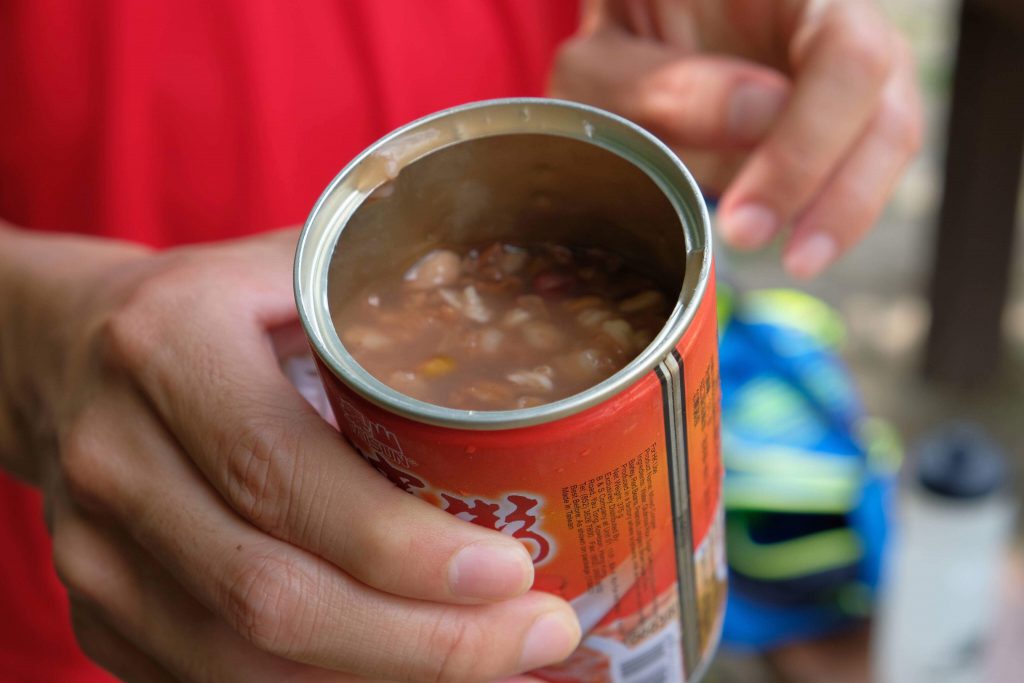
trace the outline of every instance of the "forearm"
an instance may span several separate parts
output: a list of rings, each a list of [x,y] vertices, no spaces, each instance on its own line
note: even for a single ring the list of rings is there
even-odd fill
[[[39,483],[41,446],[54,439],[49,404],[67,375],[69,336],[74,335],[76,316],[83,314],[90,288],[107,272],[145,252],[141,248],[112,241],[66,235],[34,233],[16,228],[0,219],[0,468],[31,483]]]

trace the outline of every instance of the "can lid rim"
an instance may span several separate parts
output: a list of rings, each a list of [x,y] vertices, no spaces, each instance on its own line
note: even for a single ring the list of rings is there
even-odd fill
[[[621,116],[588,105],[548,98],[510,98],[475,102],[436,112],[400,127],[372,144],[345,166],[320,195],[304,225],[296,249],[294,280],[296,303],[301,320],[316,354],[346,385],[370,402],[418,422],[462,429],[497,430],[542,424],[579,413],[624,391],[659,364],[670,353],[691,322],[705,294],[712,265],[710,219],[699,189],[691,174],[671,150],[649,132]],[[686,234],[686,259],[700,268],[687,267],[679,300],[662,330],[646,349],[618,372],[585,391],[538,407],[499,411],[477,411],[456,409],[420,401],[399,393],[365,371],[343,347],[329,318],[325,286],[317,287],[318,279],[326,283],[327,267],[343,225],[377,186],[352,194],[325,219],[326,206],[337,190],[370,158],[391,143],[427,130],[430,125],[450,117],[483,110],[506,110],[511,107],[523,110],[554,108],[574,110],[587,118],[579,129],[499,130],[463,136],[435,146],[423,145],[402,161],[402,167],[447,146],[489,136],[524,132],[559,135],[595,145],[626,159],[643,171],[656,183],[675,208]],[[624,147],[621,142],[603,133],[608,129],[627,134],[646,145],[663,164],[658,168],[654,159]],[[603,125],[593,127],[591,119]]]

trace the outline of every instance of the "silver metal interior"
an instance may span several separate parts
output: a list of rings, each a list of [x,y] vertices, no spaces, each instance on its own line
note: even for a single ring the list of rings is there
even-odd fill
[[[331,291],[353,291],[385,269],[411,261],[436,245],[479,245],[498,240],[522,244],[548,241],[568,245],[601,247],[624,256],[656,277],[668,291],[680,291],[685,267],[685,237],[672,204],[647,174],[621,157],[592,144],[575,139],[543,134],[511,134],[467,141],[438,150],[402,169],[398,177],[375,192],[352,215],[338,241],[328,275]]]
[[[296,259],[296,291],[300,312],[317,352],[346,383],[369,400],[423,422],[471,428],[504,428],[546,421],[584,409],[622,390],[660,361],[682,334],[704,289],[710,267],[709,232],[706,210],[692,179],[672,153],[646,132],[618,117],[588,107],[549,100],[505,100],[472,105],[434,115],[399,130],[368,149],[339,175],[317,203],[304,229]],[[497,239],[521,244],[548,241],[577,246],[597,246],[620,254],[655,277],[667,290],[679,292],[679,301],[665,329],[641,355],[619,373],[586,392],[546,405],[525,410],[485,412],[461,411],[420,402],[397,393],[362,370],[342,346],[331,322],[328,292],[355,291],[384,269],[401,268],[434,245],[481,244]]]

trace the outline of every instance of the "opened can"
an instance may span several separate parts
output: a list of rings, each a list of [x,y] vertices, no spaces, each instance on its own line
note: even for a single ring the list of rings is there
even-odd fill
[[[364,151],[335,178],[315,205],[300,237],[295,266],[296,301],[340,430],[368,462],[404,490],[469,521],[499,530],[522,541],[532,554],[536,570],[535,587],[569,600],[580,619],[585,638],[567,662],[535,673],[550,681],[670,682],[699,680],[718,642],[726,589],[721,491],[716,311],[709,217],[696,183],[671,151],[646,131],[615,115],[575,103],[538,99],[509,99],[470,104],[434,114],[396,130]],[[331,293],[354,291],[387,264],[407,260],[440,244],[474,244],[495,240],[521,243],[542,242],[605,249],[642,265],[678,299],[667,323],[647,348],[617,373],[582,393],[537,407],[503,411],[468,411],[433,405],[403,395],[365,372],[344,348],[331,317]]]

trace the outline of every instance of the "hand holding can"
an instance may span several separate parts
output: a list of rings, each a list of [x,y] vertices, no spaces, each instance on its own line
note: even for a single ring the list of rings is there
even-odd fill
[[[485,680],[563,659],[573,650],[580,631],[570,607],[553,595],[526,592],[534,576],[529,554],[517,540],[464,522],[408,495],[377,474],[297,393],[279,367],[278,326],[298,322],[289,280],[298,231],[288,230],[250,239],[157,252],[130,245],[71,237],[35,238],[4,230],[3,247],[21,253],[23,266],[1,274],[47,296],[16,301],[32,310],[14,335],[4,327],[4,345],[30,339],[20,364],[4,363],[3,381],[30,388],[37,405],[30,424],[48,427],[26,435],[24,450],[36,454],[37,469],[25,473],[45,491],[46,516],[53,538],[53,562],[69,591],[72,622],[85,652],[126,681],[278,682],[284,680]]]

